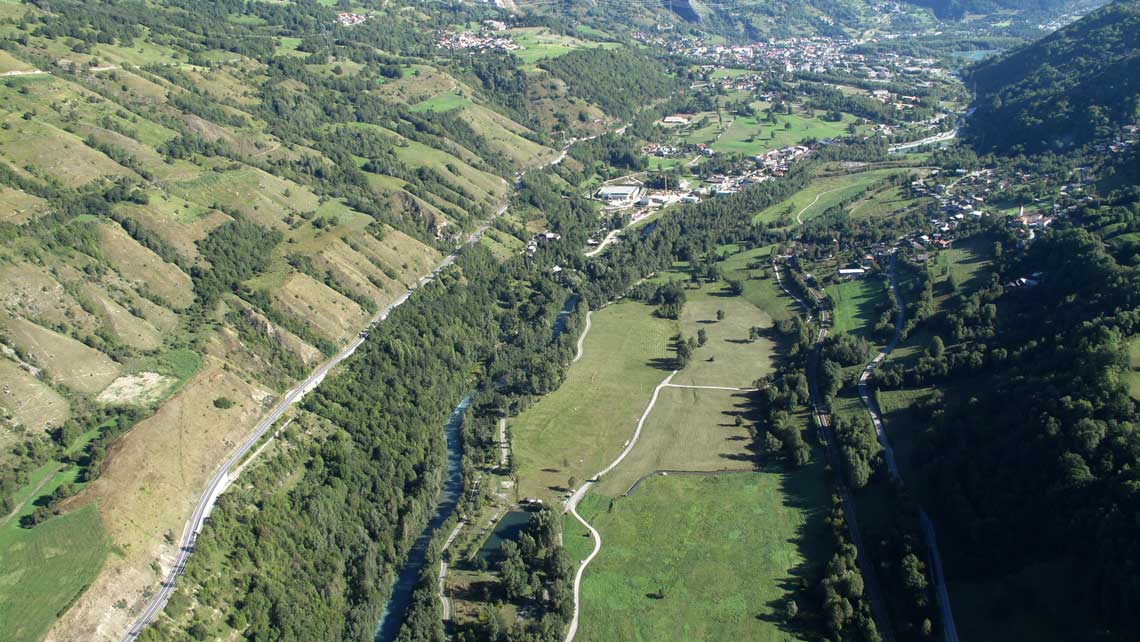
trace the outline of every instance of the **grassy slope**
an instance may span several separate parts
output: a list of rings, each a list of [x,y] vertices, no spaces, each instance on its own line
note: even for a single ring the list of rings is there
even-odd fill
[[[286,233],[267,274],[248,285],[268,289],[271,299],[288,302],[272,311],[294,316],[310,332],[336,339],[356,336],[365,315],[333,290],[306,277],[293,277],[284,255],[303,253],[339,287],[383,306],[437,264],[442,254],[409,235],[389,228],[380,240],[365,225],[372,220],[333,199],[320,201],[304,177],[277,170],[302,157],[321,158],[312,140],[283,145],[260,118],[259,101],[268,78],[263,62],[223,50],[197,50],[196,54],[213,62],[209,68],[187,64],[176,39],[152,38],[145,32],[130,45],[98,43],[88,53],[72,50],[71,41],[41,37],[16,25],[26,13],[34,23],[41,10],[31,5],[0,4],[0,37],[24,42],[0,53],[0,72],[44,66],[27,60],[72,60],[78,65],[131,65],[67,78],[51,74],[6,78],[0,85],[0,161],[19,174],[80,186],[118,176],[131,176],[147,192],[148,204],[118,203],[114,210],[164,241],[188,264],[204,267],[195,243],[230,218],[214,206],[241,211],[250,219]],[[10,343],[47,372],[44,382],[25,375],[8,359],[0,364],[13,382],[18,429],[0,436],[0,465],[6,465],[14,439],[46,439],[44,429],[65,419],[74,396],[86,406],[118,375],[157,371],[174,381],[156,403],[158,412],[112,446],[103,477],[71,502],[79,509],[20,535],[28,542],[71,524],[93,545],[114,547],[123,554],[110,557],[96,580],[79,544],[70,545],[59,566],[13,552],[0,566],[0,609],[25,589],[15,576],[46,573],[42,581],[92,587],[53,632],[53,637],[94,640],[124,628],[130,612],[114,605],[122,598],[132,607],[158,584],[152,564],[171,558],[162,532],[179,532],[205,479],[261,413],[264,396],[286,384],[273,377],[264,348],[243,340],[217,310],[189,367],[177,346],[191,344],[184,312],[194,298],[187,272],[128,237],[118,225],[90,214],[76,220],[99,227],[98,251],[89,255],[23,238],[0,249],[0,297],[8,303],[0,322]],[[507,118],[458,100],[454,78],[427,65],[416,66],[432,72],[404,79],[409,96],[436,97],[435,106],[468,108],[475,126],[494,147],[521,161],[548,157],[555,152],[520,137],[525,128]],[[408,168],[431,167],[470,193],[484,213],[495,210],[508,192],[508,183],[488,171],[472,151],[446,141],[437,148],[413,142],[396,150]],[[138,66],[175,66],[220,113],[246,118],[248,125],[210,121],[210,112],[184,113],[167,100],[188,90]],[[179,126],[230,145],[236,158],[165,158],[158,150],[177,135]],[[43,200],[0,185],[0,221],[19,223],[46,213],[50,207]],[[24,608],[46,630],[76,596],[76,592],[33,593],[35,608]],[[310,363],[321,357],[312,346],[282,328],[253,328],[282,338],[285,346]],[[376,176],[378,205],[406,209],[397,179]],[[307,65],[308,72],[329,75],[338,63],[348,76],[360,72],[359,64],[331,59],[327,65]],[[0,640],[17,635],[4,627],[25,625],[0,610]],[[447,194],[420,201],[428,216],[447,204]],[[211,403],[223,394],[240,402],[238,407],[223,413]],[[110,145],[137,160],[117,162],[98,145]],[[99,333],[128,346],[124,352],[102,348]],[[282,50],[297,49],[301,38],[279,38]],[[97,534],[101,512],[109,534]],[[67,579],[68,567],[84,578]],[[282,84],[303,92],[295,80]],[[229,299],[230,309],[246,307]]]
[[[605,546],[583,579],[580,639],[591,642],[638,640],[786,640],[795,638],[779,624],[779,609],[809,564],[818,564],[828,553],[828,535],[824,521],[828,490],[819,458],[814,464],[790,473],[783,470],[705,477],[655,477],[648,480],[633,495],[617,502],[612,512],[607,512],[608,500],[600,495],[590,496],[582,510],[600,531]],[[664,599],[650,596],[664,589]],[[566,538],[581,540],[573,531]]]
[[[828,491],[821,457],[796,472],[779,467],[707,477],[651,476],[630,496],[618,499],[610,512],[610,498],[623,494],[637,478],[658,469],[710,470],[755,468],[756,462],[745,427],[735,427],[735,414],[748,414],[746,395],[727,391],[665,388],[643,428],[641,439],[627,458],[584,500],[580,512],[602,532],[603,550],[584,577],[581,640],[790,640],[775,615],[786,599],[795,577],[809,565],[826,561],[828,540],[823,520]],[[709,333],[709,344],[697,350],[694,362],[674,381],[702,385],[745,385],[770,369],[777,352],[772,344],[726,344],[752,325],[769,328],[774,315],[784,319],[789,313],[787,301],[776,293],[770,279],[747,280],[745,297],[725,297],[722,282],[691,291],[680,324],[687,336],[704,327]],[[735,278],[748,278],[750,263],[767,258],[769,247],[733,254],[739,248],[725,247],[721,269]],[[590,552],[590,542],[581,526],[571,521],[566,524],[566,544],[569,554],[580,559]],[[661,281],[686,277],[684,264],[659,276]],[[727,312],[725,320],[706,324],[719,307]],[[665,599],[650,597],[664,588]]]
[[[679,384],[736,387],[749,387],[757,378],[771,373],[773,368],[772,360],[776,347],[770,339],[763,337],[754,341],[749,340],[750,327],[771,328],[772,318],[744,298],[730,296],[725,283],[715,283],[690,292],[680,320],[684,337],[693,337],[702,329],[706,332],[708,340],[705,346],[697,348],[693,359],[687,367],[674,378],[673,382]],[[718,309],[725,312],[725,318],[720,321],[715,320]]]
[[[819,178],[813,181],[804,189],[785,200],[758,213],[754,218],[754,223],[767,222],[780,220],[781,216],[790,208],[792,220],[803,209],[802,220],[807,220],[822,213],[842,200],[855,194],[876,181],[899,171],[898,169],[879,169],[862,172]]]
[[[747,414],[749,403],[747,394],[727,391],[666,388],[661,393],[658,402],[645,424],[639,441],[628,457],[613,471],[602,479],[597,489],[600,494],[615,496],[625,493],[638,478],[658,470],[686,470],[707,471],[752,469],[755,465],[748,428],[734,425],[735,416]]]
[[[676,331],[675,323],[654,317],[650,307],[639,303],[627,302],[610,306],[592,314],[592,326],[584,344],[584,356],[568,370],[567,378],[560,388],[508,423],[512,438],[513,453],[519,462],[520,490],[522,495],[552,499],[571,477],[584,480],[608,464],[618,453],[631,434],[655,387],[670,372],[672,354],[667,348],[668,340]]]
[[[827,287],[826,292],[831,296],[834,303],[833,332],[837,333],[844,332],[872,340],[872,331],[878,319],[876,311],[887,303],[888,289],[884,280],[874,277],[867,277],[862,279],[849,281]]]

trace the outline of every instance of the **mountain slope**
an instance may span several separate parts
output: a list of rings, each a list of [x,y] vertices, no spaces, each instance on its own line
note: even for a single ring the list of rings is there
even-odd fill
[[[1123,125],[1135,122],[1140,116],[1140,22],[1140,2],[1129,0],[1111,4],[1035,43],[994,60],[985,62],[972,69],[968,79],[977,87],[976,111],[968,129],[980,150],[1004,153],[1058,151],[1110,137]]]

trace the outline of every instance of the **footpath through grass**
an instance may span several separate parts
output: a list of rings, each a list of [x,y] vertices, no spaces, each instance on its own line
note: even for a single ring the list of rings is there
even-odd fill
[[[905,170],[901,168],[890,168],[816,178],[805,188],[780,203],[771,206],[757,214],[753,219],[754,223],[776,222],[787,218],[786,224],[795,224],[795,216],[802,211],[802,220],[806,221],[824,212],[829,208],[858,193],[877,181]]]
[[[619,452],[632,433],[656,386],[672,369],[672,352],[668,349],[669,339],[676,331],[677,323],[655,317],[650,306],[635,302],[622,302],[593,313],[590,331],[585,340],[583,358],[570,367],[563,385],[517,417],[508,420],[514,456],[519,464],[520,495],[553,501],[568,487],[571,477],[580,483],[606,466]]]
[[[804,468],[700,477],[653,477],[642,484],[632,496],[616,500],[611,511],[609,497],[588,495],[579,511],[600,530],[603,548],[583,578],[580,639],[584,642],[652,641],[784,641],[798,638],[784,625],[781,610],[797,585],[799,577],[826,561],[830,552],[830,534],[825,520],[829,492],[820,460]],[[566,535],[570,554],[589,549],[590,540],[571,528]]]

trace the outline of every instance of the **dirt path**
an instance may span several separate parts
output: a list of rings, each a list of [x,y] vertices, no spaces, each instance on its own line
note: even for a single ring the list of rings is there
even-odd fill
[[[591,327],[591,319],[592,311],[587,311],[585,318],[585,326],[581,335],[577,343],[577,350],[576,355],[571,363],[575,363],[581,359],[584,353],[584,341]]]
[[[509,461],[509,445],[506,433],[506,417],[501,417],[499,421],[499,434],[500,456],[499,466],[503,469],[507,468]]]
[[[754,392],[758,390],[757,388],[745,387],[735,387],[715,386],[697,385],[675,384],[670,383],[665,387],[692,389],[717,390],[741,392]]]
[[[816,205],[822,196],[844,189],[849,186],[841,186],[819,193],[812,202],[800,210],[796,215],[796,220],[797,224],[802,226],[804,222],[801,217],[809,209]]]
[[[451,605],[450,600],[446,595],[445,589],[448,566],[447,561],[442,556],[448,549],[458,535],[462,528],[466,525],[466,521],[460,520],[455,527],[446,540],[441,549],[440,570],[438,576],[438,595],[442,604],[442,619],[445,623],[451,619]]]
[[[772,264],[775,277],[779,286],[784,292],[786,294],[799,304],[804,310],[806,315],[806,319],[809,323],[813,318],[812,309],[807,303],[792,292],[784,284],[780,276],[779,265],[773,260]]]
[[[637,444],[643,425],[657,402],[661,390],[669,386],[671,379],[679,372],[674,370],[655,388],[649,403],[639,420],[633,435],[617,458],[608,466],[578,488],[567,501],[566,510],[579,522],[588,529],[594,542],[593,550],[580,564],[575,574],[573,594],[574,598],[573,615],[564,642],[572,642],[578,629],[580,610],[580,590],[582,577],[586,568],[601,550],[602,542],[599,532],[576,512],[576,508],[579,502],[586,493],[599,479],[612,470],[623,461]]]

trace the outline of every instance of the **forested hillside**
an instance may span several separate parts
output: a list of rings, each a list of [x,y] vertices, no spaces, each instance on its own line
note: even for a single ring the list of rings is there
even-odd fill
[[[1106,141],[1119,132],[1120,126],[1140,120],[1140,74],[1135,73],[1140,62],[1140,1],[1120,0],[1039,41],[973,68],[967,77],[977,90],[976,111],[969,123],[969,130],[981,150],[1003,153],[1061,151],[1093,141]]]
[[[217,465],[286,390],[339,350],[506,204],[516,175],[556,159],[561,136],[599,133],[623,116],[569,92],[551,73],[506,56],[494,70],[437,46],[441,28],[501,15],[490,7],[368,3],[353,24],[324,3],[168,2],[60,2],[0,3],[0,366],[5,385],[0,443],[0,504],[7,538],[0,566],[53,579],[34,589],[0,589],[0,637],[19,641],[42,638],[62,614],[53,639],[91,639],[90,631],[119,632],[157,585],[193,505]],[[409,465],[430,455],[428,442],[416,442],[406,455]],[[409,492],[407,510],[435,487],[423,479],[420,494]]]
[[[1038,626],[1061,639],[1122,640],[1134,638],[1140,589],[1135,569],[1140,556],[1135,517],[1140,508],[1140,406],[1130,385],[1134,368],[1128,359],[1139,333],[1140,275],[1133,234],[1140,224],[1135,172],[1126,169],[1135,152],[1126,152],[1121,128],[1136,122],[1140,85],[1135,71],[1140,43],[1140,3],[1119,1],[1036,43],[973,69],[970,78],[978,84],[977,109],[968,127],[978,150],[1001,155],[985,160],[1006,176],[1020,176],[1025,185],[1009,185],[1027,212],[1038,201],[1057,203],[1031,232],[1015,220],[996,220],[986,241],[992,246],[993,274],[971,294],[952,286],[939,313],[919,312],[916,327],[937,340],[919,360],[894,362],[875,374],[879,389],[895,396],[929,390],[903,419],[924,432],[909,458],[939,526],[953,583],[998,637]]]

